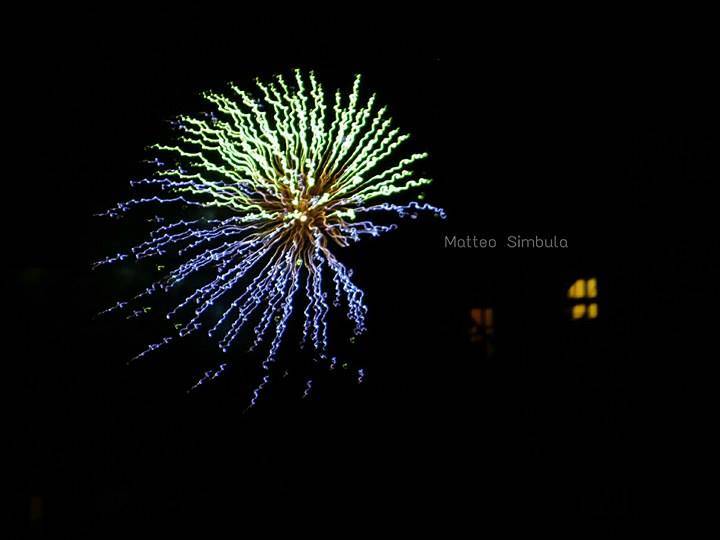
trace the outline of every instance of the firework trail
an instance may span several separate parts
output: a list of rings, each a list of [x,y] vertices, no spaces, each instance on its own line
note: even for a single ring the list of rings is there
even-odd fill
[[[385,108],[376,109],[374,95],[361,107],[358,75],[347,98],[338,90],[330,110],[323,89],[312,73],[306,77],[297,70],[290,84],[281,75],[268,84],[257,80],[259,99],[232,85],[230,94],[207,93],[204,97],[214,106],[214,112],[200,117],[182,116],[172,123],[178,135],[173,144],[152,146],[159,156],[149,161],[155,169],[151,176],[130,183],[145,195],[120,203],[100,215],[118,218],[136,207],[170,207],[212,209],[222,218],[197,217],[168,222],[158,216],[152,219],[158,226],[145,241],[127,251],[96,262],[94,267],[126,260],[140,260],[150,257],[179,256],[182,261],[129,301],[121,301],[102,313],[128,309],[131,317],[142,315],[147,309],[132,308],[150,297],[183,287],[191,276],[209,276],[201,287],[193,288],[166,316],[175,323],[176,334],[150,346],[135,358],[139,358],[182,336],[205,330],[226,353],[247,326],[254,326],[253,349],[268,341],[262,381],[253,393],[252,406],[270,379],[270,365],[274,362],[298,300],[302,296],[302,344],[310,344],[322,358],[328,358],[328,288],[335,307],[344,302],[356,336],[365,331],[365,308],[362,291],[351,281],[352,273],[331,251],[369,236],[375,237],[396,228],[396,224],[375,224],[370,217],[379,213],[414,218],[423,211],[445,218],[444,210],[415,200],[399,205],[381,200],[431,183],[430,179],[418,177],[411,171],[412,165],[428,156],[424,152],[392,158],[398,148],[409,136],[394,128]],[[217,378],[229,366],[226,361],[203,375],[192,388]]]

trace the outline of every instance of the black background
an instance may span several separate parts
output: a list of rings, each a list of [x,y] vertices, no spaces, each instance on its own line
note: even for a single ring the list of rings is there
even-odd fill
[[[10,213],[25,234],[12,247],[12,299],[18,302],[10,328],[21,350],[23,483],[18,507],[26,525],[32,496],[42,500],[42,515],[31,522],[35,535],[91,532],[102,537],[121,531],[251,530],[255,526],[313,531],[331,524],[339,537],[360,526],[415,528],[480,526],[488,517],[524,523],[542,517],[625,518],[652,507],[645,488],[654,484],[654,449],[648,437],[658,411],[671,413],[681,382],[667,391],[657,381],[685,356],[707,325],[688,308],[706,293],[711,249],[706,235],[713,227],[709,183],[717,178],[717,90],[708,56],[713,44],[664,36],[620,41],[603,32],[589,36],[512,32],[476,36],[474,28],[443,28],[454,40],[429,31],[383,43],[326,37],[313,44],[279,31],[264,42],[243,33],[151,31],[109,24],[80,31],[48,24],[25,58],[16,57],[23,103],[17,107],[22,167],[11,182]],[[90,272],[91,262],[137,240],[144,226],[139,220],[119,224],[91,216],[130,195],[127,180],[144,172],[145,146],[167,137],[167,119],[205,109],[199,93],[234,81],[240,86],[295,68],[314,69],[326,88],[348,88],[356,72],[412,138],[407,148],[432,154],[423,170],[434,178],[427,200],[447,209],[448,221],[427,219],[338,253],[355,271],[369,306],[368,335],[353,346],[342,340],[342,325],[333,339],[349,369],[328,373],[313,368],[288,339],[282,358],[293,374],[269,387],[254,410],[244,412],[259,375],[257,360],[237,350],[234,368],[216,384],[186,395],[195,378],[222,358],[213,344],[198,338],[126,367],[126,361],[162,332],[162,323],[92,318],[95,312],[146,284],[151,271],[129,266]],[[442,247],[445,234],[504,237],[509,234],[567,237],[568,250],[453,250]],[[576,278],[592,276],[600,280],[600,319],[573,325],[567,316],[566,289]],[[496,354],[489,359],[468,344],[469,308],[494,306],[497,324]],[[312,399],[302,399],[304,373],[315,373]],[[366,383],[356,384],[354,369],[367,369]]]

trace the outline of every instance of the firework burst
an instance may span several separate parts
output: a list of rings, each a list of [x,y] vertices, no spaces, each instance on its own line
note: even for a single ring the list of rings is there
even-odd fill
[[[248,325],[254,327],[253,349],[267,341],[263,380],[253,394],[251,405],[258,399],[259,391],[270,381],[270,370],[298,301],[302,310],[302,343],[310,344],[322,359],[328,355],[328,298],[335,307],[344,303],[355,334],[364,333],[366,308],[362,291],[351,280],[352,272],[334,256],[332,248],[342,248],[367,236],[376,237],[397,227],[394,223],[376,224],[369,217],[381,212],[414,218],[423,211],[445,218],[443,210],[417,200],[395,205],[381,200],[431,183],[430,179],[418,177],[411,171],[412,165],[428,156],[423,152],[392,159],[398,148],[409,137],[393,127],[384,107],[377,109],[373,95],[361,106],[359,98],[359,75],[346,98],[339,90],[334,97],[334,105],[329,109],[323,89],[311,72],[306,78],[297,70],[291,83],[279,76],[269,83],[255,82],[260,90],[257,98],[231,85],[229,94],[208,93],[204,96],[213,106],[214,112],[198,117],[182,116],[172,123],[178,133],[173,144],[151,146],[158,156],[151,161],[155,170],[151,176],[130,183],[148,194],[116,205],[100,215],[119,217],[137,206],[214,209],[219,218],[201,217],[170,222],[156,216],[157,227],[146,240],[128,251],[97,261],[95,267],[124,260],[176,255],[182,261],[129,301],[121,301],[102,313],[123,309],[140,316],[145,310],[136,308],[148,297],[183,287],[191,276],[209,276],[203,285],[186,292],[183,299],[167,314],[177,332],[148,347],[138,358],[180,337],[204,330],[227,352]],[[199,378],[195,387],[219,376],[229,366],[226,361]]]

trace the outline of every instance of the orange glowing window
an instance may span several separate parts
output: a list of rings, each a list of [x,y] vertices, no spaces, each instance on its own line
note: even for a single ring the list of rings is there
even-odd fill
[[[492,308],[472,308],[470,312],[471,318],[475,325],[480,326],[489,327],[493,327],[493,312]]]
[[[582,300],[591,299],[596,299],[598,296],[598,289],[597,278],[592,278],[584,279],[578,279],[568,288],[568,298],[575,301],[570,310],[572,320],[589,319],[596,319],[598,316],[598,304],[594,302],[587,304]]]
[[[470,340],[474,343],[479,342],[484,340],[486,336],[493,334],[494,330],[494,313],[492,308],[472,308],[470,311],[470,316],[472,323],[470,329]]]

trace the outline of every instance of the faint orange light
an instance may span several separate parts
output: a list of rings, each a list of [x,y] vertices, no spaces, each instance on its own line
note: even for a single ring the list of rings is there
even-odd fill
[[[470,316],[473,323],[469,331],[470,337],[470,341],[474,343],[486,342],[486,337],[494,334],[494,313],[492,308],[470,308]]]
[[[598,305],[595,303],[593,303],[588,305],[587,312],[587,316],[589,319],[593,319],[597,318],[598,314]]]
[[[30,500],[30,517],[31,521],[38,521],[42,520],[44,512],[44,508],[43,499],[41,496],[32,496]]]

